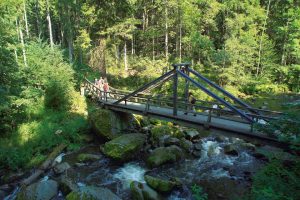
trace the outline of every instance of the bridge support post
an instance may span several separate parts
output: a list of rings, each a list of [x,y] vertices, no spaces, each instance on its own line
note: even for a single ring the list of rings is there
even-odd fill
[[[185,93],[184,91],[186,105],[185,109],[186,111],[188,110],[188,106],[189,100],[188,101],[189,93],[189,82],[186,78],[185,81]],[[189,75],[189,71],[188,67],[189,69],[189,64],[188,64],[184,66],[184,70],[187,75],[188,77]]]
[[[173,89],[173,115],[176,116],[177,116],[177,105],[178,89],[177,91],[178,83],[178,74],[177,72],[178,66],[174,66],[174,72],[175,72],[173,76],[174,76]]]

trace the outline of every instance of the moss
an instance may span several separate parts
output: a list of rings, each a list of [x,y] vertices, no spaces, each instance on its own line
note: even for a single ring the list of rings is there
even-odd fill
[[[81,153],[83,154],[79,154],[77,158],[77,159],[79,162],[83,162],[92,161],[99,160],[101,157],[97,155],[89,154]]]
[[[119,160],[127,160],[131,158],[143,145],[145,141],[146,137],[145,135],[141,134],[124,134],[117,138],[116,138],[109,142],[105,143],[104,147],[102,149],[103,153],[108,156],[114,159]]]
[[[90,112],[89,117],[89,121],[91,125],[94,132],[99,136],[105,139],[109,140],[113,139],[112,127],[110,119],[111,119],[111,111],[104,109],[99,109],[101,108],[97,109],[96,109]]]
[[[66,196],[66,200],[96,200],[96,199],[89,195],[85,194],[86,193],[81,194],[77,192],[74,192],[74,191],[70,193]]]
[[[182,157],[183,157],[183,155],[182,151],[179,147],[175,146],[172,146],[168,147],[161,147],[154,150],[150,155],[147,160],[147,165],[152,168],[157,167],[164,164],[169,163],[175,162],[176,161]]]
[[[169,192],[173,189],[176,184],[176,183],[171,181],[165,180],[151,176],[147,175],[144,176],[145,180],[149,186],[156,190],[156,191],[163,192]]]

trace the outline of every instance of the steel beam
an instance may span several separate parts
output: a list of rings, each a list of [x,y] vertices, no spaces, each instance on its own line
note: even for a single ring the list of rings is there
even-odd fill
[[[145,90],[151,86],[168,77],[169,76],[173,75],[176,71],[174,70],[172,70],[170,71],[156,79],[150,82],[142,87],[131,93],[127,95],[115,102],[114,103],[114,104],[118,104],[123,101]]]
[[[177,103],[178,91],[177,86],[178,88],[178,77],[177,68],[179,67],[175,66],[174,65],[174,70],[175,72],[173,76],[174,79],[173,84],[173,115],[176,116],[177,116]]]
[[[243,112],[242,112],[236,108],[232,105],[221,98],[217,96],[217,95],[210,91],[201,84],[196,81],[185,74],[178,70],[177,69],[177,73],[181,75],[184,78],[188,80],[194,84],[195,86],[199,88],[207,94],[217,100],[224,105],[230,109],[235,112],[243,118],[250,122],[250,123],[254,123],[253,122],[252,118],[248,116]]]
[[[188,71],[192,73],[216,89],[221,92],[228,97],[239,104],[245,107],[250,111],[254,112],[254,113],[258,114],[258,112],[256,111],[250,106],[244,102],[237,98],[233,95],[222,88],[202,75],[196,71],[192,69],[188,68]]]

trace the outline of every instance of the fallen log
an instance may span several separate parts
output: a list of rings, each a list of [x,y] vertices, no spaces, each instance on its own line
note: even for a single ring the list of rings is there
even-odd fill
[[[21,181],[20,185],[22,186],[26,186],[31,184],[32,183],[37,179],[50,167],[54,160],[67,146],[66,144],[60,144],[59,146],[55,147],[51,154],[48,156],[47,160],[43,162],[41,166],[30,176],[22,181]]]

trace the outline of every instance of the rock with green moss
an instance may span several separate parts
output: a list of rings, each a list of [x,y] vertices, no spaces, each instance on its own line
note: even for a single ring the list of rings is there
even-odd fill
[[[85,187],[80,187],[79,191],[73,191],[66,196],[66,200],[120,200],[120,198],[108,189],[100,187],[88,186],[83,186]]]
[[[106,140],[110,140],[116,137],[120,133],[124,130],[130,128],[135,128],[139,127],[139,124],[132,114],[130,114],[119,112],[115,112],[105,109],[98,108],[90,112],[89,117],[89,122],[92,128],[93,132],[95,132],[97,136]]]
[[[178,183],[168,180],[166,180],[159,178],[148,175],[145,175],[144,177],[146,182],[150,187],[159,192],[166,193],[172,191],[172,190],[177,184]]]
[[[131,182],[130,186],[132,197],[133,200],[160,200],[161,198],[158,193],[147,185],[148,184],[137,182],[138,181],[135,181]]]
[[[124,161],[131,159],[136,153],[140,151],[144,144],[146,139],[146,135],[137,133],[133,133],[131,134],[125,134],[118,137],[106,143],[105,144],[103,148],[101,149],[103,153],[109,157],[110,157],[117,160]]]
[[[190,141],[184,138],[181,138],[179,144],[180,142],[180,147],[187,151],[187,152],[191,152],[194,147],[193,143]]]
[[[77,158],[78,162],[85,162],[96,161],[101,159],[101,156],[100,155],[90,154],[82,153],[78,155]]]
[[[102,138],[109,140],[113,138],[114,136],[114,134],[112,132],[111,115],[111,111],[110,110],[102,109],[99,108],[92,111],[89,115],[89,122],[93,130],[96,134]]]
[[[160,166],[164,164],[169,163],[175,162],[180,159],[183,158],[183,153],[181,149],[177,146],[174,145],[167,147],[160,147],[153,150],[147,159],[147,165],[152,168]]]

